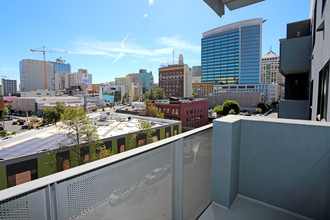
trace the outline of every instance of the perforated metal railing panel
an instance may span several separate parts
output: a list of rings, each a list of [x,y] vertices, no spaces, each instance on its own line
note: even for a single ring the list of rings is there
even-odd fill
[[[171,219],[172,180],[171,159],[171,145],[169,145],[120,162],[117,164],[94,171],[72,179],[60,184],[65,184],[67,189],[68,215],[63,217],[66,219]]]
[[[183,161],[184,163],[183,170],[183,219],[196,219],[200,214],[207,206],[211,201],[211,171],[212,149],[212,128],[207,130],[203,131],[185,138],[183,139],[184,147],[184,156]]]
[[[29,219],[29,213],[28,200],[27,195],[21,195],[23,196],[16,197],[0,202],[0,219],[3,220],[23,220]]]
[[[130,154],[123,160],[113,163],[108,159],[110,163],[102,163],[97,170],[90,170],[89,164],[83,165],[87,168],[81,167],[64,179],[58,178],[61,173],[53,174],[53,180],[44,184],[45,179],[36,180],[36,186],[27,193],[0,202],[0,220],[36,219],[124,219],[196,219],[211,201],[211,162],[212,128],[207,128],[189,136],[177,139],[155,149],[139,154]],[[70,174],[68,169],[65,174]]]

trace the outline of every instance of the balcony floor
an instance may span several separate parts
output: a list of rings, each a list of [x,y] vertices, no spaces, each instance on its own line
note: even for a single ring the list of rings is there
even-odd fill
[[[243,220],[241,219],[248,220],[256,220],[260,219],[275,220],[281,219],[282,220],[304,220],[311,219],[276,207],[265,203],[242,196],[238,195],[229,209],[214,202],[213,201],[210,205],[200,217],[199,220]]]

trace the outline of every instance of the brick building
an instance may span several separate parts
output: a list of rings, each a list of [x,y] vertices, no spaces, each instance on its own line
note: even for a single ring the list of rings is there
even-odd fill
[[[153,105],[157,107],[160,112],[164,113],[164,117],[168,119],[173,119],[181,121],[183,127],[192,127],[197,128],[206,125],[208,122],[208,111],[209,101],[206,99],[197,99],[192,101],[186,100],[178,100],[176,101],[172,100],[165,102],[157,102],[153,101]]]
[[[178,64],[164,66],[164,67],[159,68],[159,87],[164,89],[165,94],[166,96],[185,97],[192,97],[192,76],[188,65],[184,64],[182,55],[180,55]]]
[[[206,96],[211,95],[213,95],[213,83],[192,83],[192,89],[194,90],[198,90],[200,91],[200,95]]]

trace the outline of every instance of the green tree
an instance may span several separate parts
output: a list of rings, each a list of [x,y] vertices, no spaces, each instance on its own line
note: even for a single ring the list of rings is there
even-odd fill
[[[140,97],[137,93],[133,98],[132,101],[134,102],[139,101]]]
[[[224,102],[223,105],[223,115],[228,115],[230,110],[232,110],[232,108],[235,112],[235,114],[238,114],[240,112],[240,108],[239,104],[235,101],[231,100],[228,100]]]
[[[65,103],[63,102],[56,102],[56,105],[50,108],[47,108],[43,109],[43,120],[47,121],[48,123],[53,121],[54,119],[55,125],[61,118],[61,114],[65,113],[66,112]]]
[[[192,92],[192,96],[194,97],[198,95],[198,93],[194,92]]]
[[[166,98],[164,90],[161,88],[151,88],[150,91],[144,93],[144,94],[142,98],[144,102],[146,99],[153,100],[165,99]]]
[[[6,107],[4,107],[4,113],[5,115],[9,115],[10,112],[8,108]]]
[[[271,108],[271,104],[267,102],[263,103],[259,103],[257,107],[261,109],[262,109],[263,112],[265,112],[269,110]]]
[[[158,100],[161,99],[165,99],[166,98],[165,93],[163,88],[156,88],[156,97]]]
[[[129,101],[129,94],[126,92],[123,97],[123,101],[124,103],[128,103]]]
[[[231,109],[228,114],[231,115],[236,115],[236,113],[234,109]]]
[[[152,117],[160,118],[164,118],[164,113],[159,112],[158,108],[154,105],[147,103],[146,102],[147,108],[147,116]]]
[[[138,132],[132,135],[132,137],[130,140],[130,144],[134,146],[136,146],[136,141],[138,136],[141,136],[146,138],[146,144],[152,143],[156,140],[153,139],[153,134],[154,134],[156,130],[154,129],[152,124],[151,123],[147,121],[139,120],[138,125],[137,123]]]
[[[1,130],[0,132],[0,136],[5,137],[8,135],[7,131],[5,130]]]
[[[93,144],[96,146],[100,146],[102,143],[99,138],[97,131],[97,129],[93,124],[92,120],[87,116],[86,112],[82,109],[77,109],[77,107],[72,107],[71,109],[63,113],[61,116],[62,124],[61,122],[58,126],[66,135],[69,140],[71,145],[80,145],[83,143],[87,143],[88,145]]]
[[[213,111],[217,113],[217,115],[223,115],[223,106],[219,105],[215,107],[214,107]]]

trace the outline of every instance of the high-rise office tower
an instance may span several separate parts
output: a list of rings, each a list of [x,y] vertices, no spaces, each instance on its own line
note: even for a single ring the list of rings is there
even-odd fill
[[[159,68],[159,87],[164,89],[165,94],[166,96],[187,97],[191,97],[192,95],[192,79],[191,72],[188,65],[183,63],[183,57],[181,53],[180,55],[178,64],[168,65]]]
[[[19,64],[20,68],[20,73],[21,91],[24,92],[35,91],[39,89],[43,90],[45,89],[44,68],[44,61],[38,60],[27,59],[23,59]],[[71,73],[71,65],[67,63],[61,62],[54,62],[46,61],[46,65],[47,81],[48,89],[52,90],[56,90],[61,86],[59,86],[63,80],[61,78],[63,73]]]
[[[139,72],[139,83],[142,88],[142,92],[143,94],[148,91],[150,91],[151,86],[151,82],[152,72],[146,72],[148,71],[144,69],[140,69]]]
[[[284,84],[284,76],[280,73],[279,69],[279,65],[280,57],[275,53],[271,50],[268,53],[262,57],[262,68],[261,83],[267,84],[271,83]]]
[[[1,92],[3,96],[10,96],[8,95],[13,94],[17,93],[17,81],[15,80],[5,79],[1,79],[2,91],[3,92]]]
[[[261,80],[261,54],[262,28],[263,18],[258,18],[256,19],[246,20],[219,27],[203,33],[202,42],[202,82],[208,82],[216,84],[259,84]]]
[[[266,84],[276,84],[278,88],[277,89],[277,100],[279,100],[284,97],[284,76],[280,73],[279,64],[280,58],[276,53],[271,50],[268,53],[262,57],[262,68],[261,79],[261,83]]]

